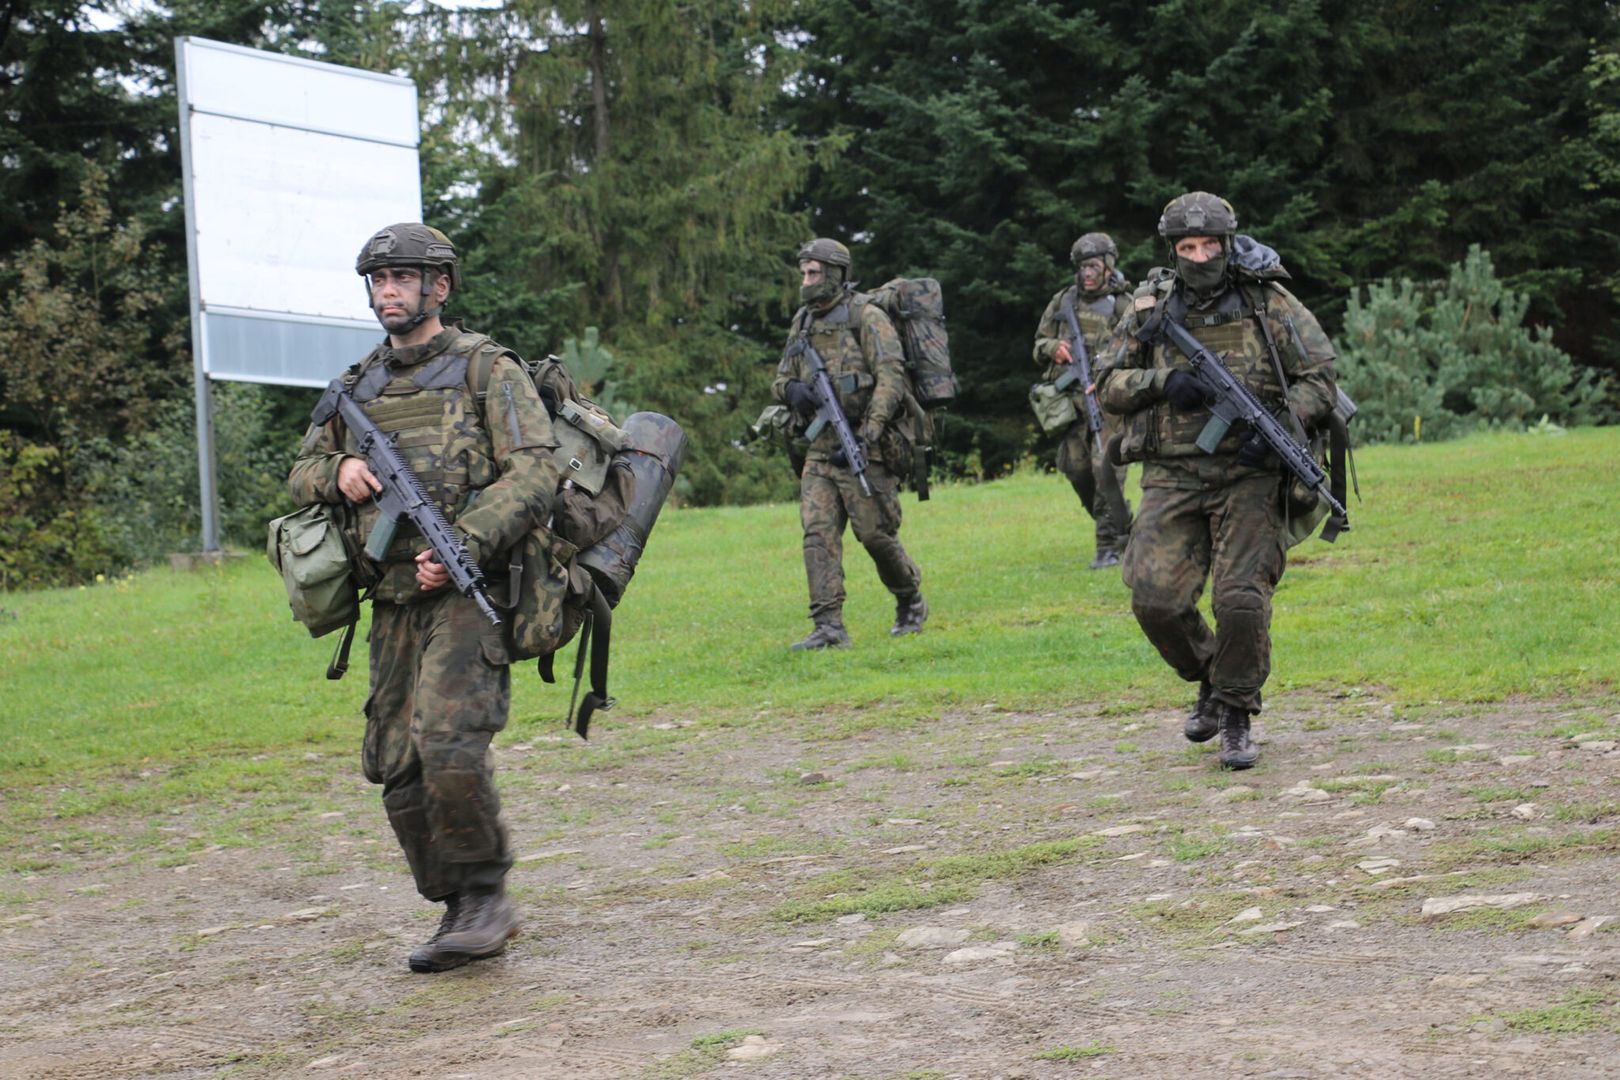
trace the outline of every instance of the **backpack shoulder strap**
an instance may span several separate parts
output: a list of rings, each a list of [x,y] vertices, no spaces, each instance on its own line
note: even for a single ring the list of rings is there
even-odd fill
[[[485,399],[494,363],[500,357],[508,357],[522,366],[523,362],[520,355],[514,350],[500,345],[484,334],[467,332],[456,343],[457,349],[468,354],[467,386],[480,403]]]

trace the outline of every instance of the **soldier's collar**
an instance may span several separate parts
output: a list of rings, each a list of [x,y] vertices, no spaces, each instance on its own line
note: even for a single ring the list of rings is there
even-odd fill
[[[850,321],[848,300],[844,299],[832,308],[824,312],[811,312],[812,322],[826,326],[833,327],[847,325]]]
[[[452,345],[462,332],[458,324],[452,324],[421,345],[384,349],[383,361],[394,370],[416,366],[444,352]]]

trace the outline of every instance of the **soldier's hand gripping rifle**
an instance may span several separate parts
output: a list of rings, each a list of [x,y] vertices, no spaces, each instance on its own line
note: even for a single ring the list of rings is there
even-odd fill
[[[1346,508],[1331,493],[1327,476],[1307,447],[1301,444],[1220,361],[1183,326],[1172,318],[1159,319],[1170,341],[1189,359],[1193,375],[1213,400],[1210,406],[1213,415],[1196,440],[1196,445],[1206,453],[1214,453],[1217,446],[1233,423],[1244,422],[1258,435],[1289,471],[1321,498],[1343,524],[1340,532],[1348,528]]]
[[[1073,296],[1071,294],[1062,305],[1062,311],[1070,329],[1071,339],[1070,348],[1072,361],[1054,381],[1055,388],[1063,392],[1078,382],[1081,386],[1088,429],[1095,437],[1103,429],[1103,421],[1096,397],[1086,340],[1078,322]]]
[[[808,330],[803,330],[788,349],[788,356],[803,354],[810,365],[811,377],[809,384],[820,405],[804,435],[812,443],[829,424],[836,434],[849,469],[858,481],[864,494],[870,496],[872,491],[866,477],[867,465],[866,455],[841,406],[834,386],[823,359],[809,341]]]
[[[437,505],[429,497],[390,438],[380,430],[365,411],[343,387],[341,380],[332,380],[312,414],[312,422],[321,426],[337,414],[356,438],[360,457],[383,487],[373,498],[381,513],[366,542],[365,554],[380,562],[392,542],[398,525],[407,519],[416,526],[431,547],[436,560],[446,568],[451,583],[462,596],[472,599],[494,626],[502,623],[486,591],[483,573]]]

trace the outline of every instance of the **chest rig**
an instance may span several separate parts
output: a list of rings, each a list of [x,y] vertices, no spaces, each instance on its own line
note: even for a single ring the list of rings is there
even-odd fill
[[[351,387],[354,398],[380,430],[389,435],[430,497],[452,523],[471,500],[472,493],[494,481],[492,447],[483,426],[477,396],[468,388],[469,355],[487,340],[478,335],[461,334],[440,353],[418,362],[381,348],[362,362]],[[411,558],[422,542],[415,528],[402,528],[385,555],[384,563]],[[368,533],[377,509],[369,503],[361,508],[361,531]]]
[[[1087,300],[1076,291],[1075,296],[1075,313],[1094,363],[1106,347],[1115,318],[1117,299],[1116,295],[1110,293],[1092,300]]]
[[[869,368],[862,348],[859,329],[861,312],[867,302],[866,294],[854,293],[825,313],[818,315],[803,307],[795,318],[795,327],[807,326],[811,343],[826,364],[829,376],[851,425],[859,426],[867,413],[875,378]],[[811,445],[811,457],[823,457],[838,446],[837,438],[829,427],[821,432]],[[809,376],[808,363],[801,358],[800,376],[807,381]]]
[[[1281,357],[1277,354],[1265,307],[1264,293],[1259,291],[1260,307],[1254,305],[1248,289],[1236,286],[1224,292],[1212,309],[1189,310],[1184,292],[1176,288],[1163,300],[1157,317],[1178,321],[1228,368],[1235,378],[1249,388],[1262,403],[1274,409],[1284,401]],[[1156,423],[1160,455],[1173,456],[1201,454],[1195,443],[1211,415],[1204,409],[1180,412],[1159,405]],[[1191,363],[1161,334],[1155,342],[1154,366],[1188,371]],[[1234,430],[1223,436],[1216,452],[1235,452],[1248,433]]]

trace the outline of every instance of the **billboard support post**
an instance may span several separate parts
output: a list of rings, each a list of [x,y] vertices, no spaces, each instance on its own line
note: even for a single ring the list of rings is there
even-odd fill
[[[196,220],[189,118],[190,106],[186,74],[186,51],[179,38],[176,45],[179,127],[187,247],[195,412],[201,522],[201,551],[206,554],[218,552],[221,548],[214,448],[211,386],[205,364],[196,237]]]

